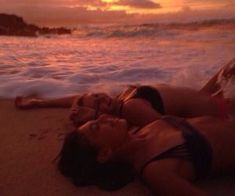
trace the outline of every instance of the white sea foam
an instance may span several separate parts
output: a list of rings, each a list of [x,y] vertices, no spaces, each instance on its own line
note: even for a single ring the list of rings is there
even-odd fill
[[[235,45],[235,39],[234,28],[216,28],[218,27],[204,29],[166,28],[161,28],[149,25],[142,26],[114,27],[86,27],[70,36],[41,37],[35,38],[11,37],[0,37],[0,97],[14,97],[18,95],[37,94],[52,97],[76,93],[82,93],[88,91],[104,91],[112,93],[116,93],[129,84],[143,84],[166,83],[199,89],[222,65],[226,63],[234,57]],[[227,92],[231,92],[232,88],[226,86]]]

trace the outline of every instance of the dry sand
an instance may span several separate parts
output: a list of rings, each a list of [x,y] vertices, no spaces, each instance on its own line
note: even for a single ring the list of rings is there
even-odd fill
[[[68,109],[45,109],[19,110],[15,109],[14,105],[12,100],[6,100],[0,99],[0,122],[1,126],[0,131],[0,196],[50,196],[54,195],[58,196],[91,195],[101,195],[140,196],[151,195],[147,188],[137,181],[128,185],[119,191],[111,192],[105,192],[100,190],[95,187],[78,188],[73,185],[57,171],[56,164],[52,161],[57,155],[62,144],[64,134],[68,132],[71,127],[67,119]],[[215,179],[200,183],[200,186],[214,195],[235,195],[235,177]]]

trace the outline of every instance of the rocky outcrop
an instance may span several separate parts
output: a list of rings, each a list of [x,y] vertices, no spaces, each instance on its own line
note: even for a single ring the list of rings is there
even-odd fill
[[[63,34],[71,34],[71,30],[62,27],[58,28],[54,28],[42,27],[42,28],[32,24],[28,24],[24,21],[22,17],[19,17],[15,15],[4,14],[0,14],[0,35],[15,36],[35,36],[39,35],[56,34],[62,35]]]

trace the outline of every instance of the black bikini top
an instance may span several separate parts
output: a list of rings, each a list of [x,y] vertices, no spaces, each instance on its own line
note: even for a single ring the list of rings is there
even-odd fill
[[[155,110],[163,115],[165,114],[165,111],[163,101],[159,92],[159,91],[154,88],[150,86],[138,86],[133,87],[132,85],[131,89],[127,89],[127,91],[123,93],[122,98],[121,96],[118,98],[124,102],[130,100],[128,99],[136,98],[140,98],[145,100],[149,102]],[[121,105],[120,112],[120,117],[122,113],[122,107]],[[131,96],[128,97],[129,92],[130,93],[132,93]],[[126,95],[127,93],[127,98],[125,97]]]
[[[142,148],[134,155],[136,156],[134,166],[139,173],[142,174],[143,170],[149,163],[160,160],[170,158],[182,159],[186,160],[191,161],[195,171],[195,180],[205,178],[210,171],[211,167],[212,159],[212,149],[206,138],[193,126],[184,119],[172,116],[165,116],[161,119],[165,121],[169,124],[177,129],[160,129],[152,128],[143,130],[143,129],[138,130],[134,133],[134,137],[138,138],[138,140],[134,140],[141,142]],[[158,121],[154,121],[154,122],[146,126],[146,128],[152,124],[156,123]]]
[[[141,86],[136,88],[136,91],[132,98],[141,98],[146,100],[151,104],[154,109],[162,114],[164,114],[165,113],[164,108],[163,102],[160,94],[159,91],[152,87],[148,86]]]

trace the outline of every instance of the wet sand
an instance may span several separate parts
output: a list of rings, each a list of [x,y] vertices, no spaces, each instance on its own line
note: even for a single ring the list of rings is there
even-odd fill
[[[67,109],[43,109],[19,110],[15,108],[12,100],[8,100],[0,99],[0,122],[1,126],[0,131],[0,196],[50,196],[54,195],[59,196],[81,195],[85,196],[101,195],[136,196],[144,196],[152,195],[148,189],[138,181],[132,183],[120,190],[112,192],[108,192],[102,191],[95,187],[78,188],[74,186],[64,177],[59,173],[56,167],[56,163],[53,161],[57,155],[61,147],[64,136],[71,128],[71,126],[67,118],[69,110]],[[206,190],[214,195],[235,195],[235,177],[228,177],[224,178],[213,179],[199,183],[199,186]]]

